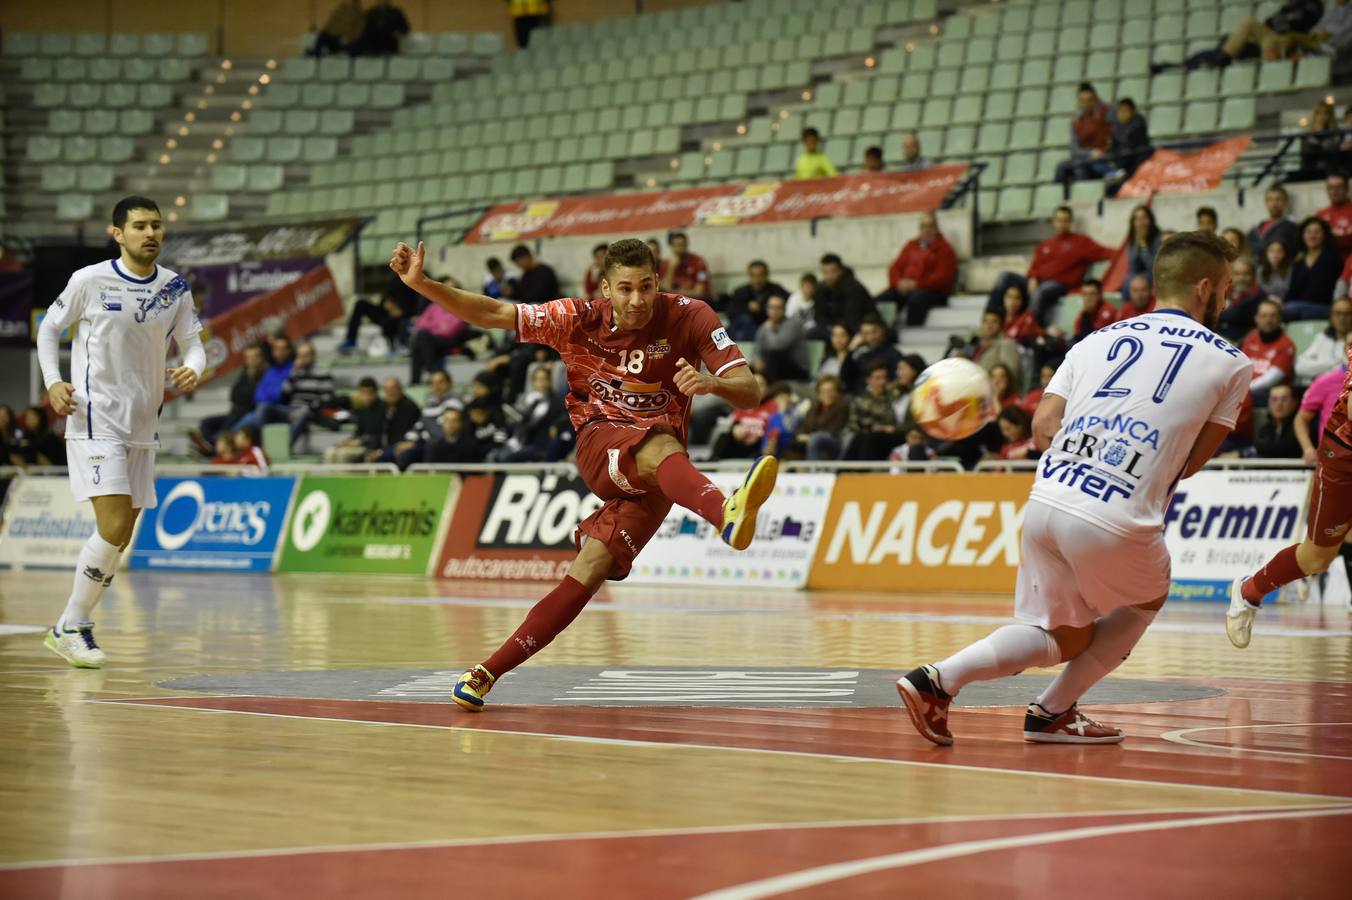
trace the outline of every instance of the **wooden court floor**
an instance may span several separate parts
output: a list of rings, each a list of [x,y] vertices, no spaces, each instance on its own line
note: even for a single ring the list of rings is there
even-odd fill
[[[119,575],[97,616],[109,667],[77,672],[41,648],[41,632],[65,602],[68,574],[0,572],[0,898],[501,898],[1182,897],[1348,897],[1352,876],[1352,627],[1347,610],[1293,606],[1265,611],[1248,651],[1229,647],[1219,604],[1170,605],[1088,711],[1128,731],[1127,742],[1110,748],[1027,745],[1021,739],[1021,713],[1042,672],[961,699],[983,705],[953,712],[954,747],[932,747],[912,731],[891,687],[896,674],[981,636],[1009,615],[1009,598],[619,588],[602,595],[556,643],[500,684],[477,717],[445,701],[448,681],[498,643],[540,593],[539,587],[345,576]]]

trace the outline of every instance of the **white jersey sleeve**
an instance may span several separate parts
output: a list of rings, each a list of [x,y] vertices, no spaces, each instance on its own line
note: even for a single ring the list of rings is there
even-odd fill
[[[1031,498],[1117,533],[1127,535],[1161,530],[1164,513],[1202,427],[1209,421],[1233,427],[1251,377],[1252,365],[1239,349],[1177,310],[1160,310],[1100,329],[1076,344],[1045,390],[1067,400],[1061,426],[1039,463]]]
[[[39,328],[37,343],[40,365],[45,387],[50,389],[52,385],[63,380],[61,376],[59,348],[60,336],[69,326],[81,318],[86,300],[87,270],[82,269],[71,276],[65,289],[50,305]]]

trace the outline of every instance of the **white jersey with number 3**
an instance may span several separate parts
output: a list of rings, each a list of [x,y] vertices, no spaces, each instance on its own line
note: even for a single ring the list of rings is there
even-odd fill
[[[126,271],[116,259],[81,268],[72,275],[64,291],[48,310],[41,327],[59,333],[73,324],[77,325],[72,347],[70,383],[74,386],[75,409],[67,426],[67,440],[109,440],[132,447],[158,447],[159,411],[164,399],[166,360],[171,336],[182,346],[201,331],[192,296],[184,277],[158,265],[150,277],[139,278]],[[61,378],[54,358],[43,362],[44,380],[49,387]]]
[[[1092,333],[1073,347],[1045,391],[1065,398],[1066,408],[1060,429],[1038,464],[1031,498],[1124,536],[1162,530],[1165,510],[1201,429],[1208,421],[1234,427],[1251,380],[1252,365],[1239,349],[1179,310],[1165,309],[1125,320]]]

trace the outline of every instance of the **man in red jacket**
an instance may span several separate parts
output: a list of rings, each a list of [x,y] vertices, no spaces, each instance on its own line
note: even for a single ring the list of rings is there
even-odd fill
[[[1076,318],[1074,340],[1079,341],[1095,331],[1114,323],[1117,319],[1117,310],[1110,304],[1104,300],[1101,282],[1095,279],[1087,279],[1082,286],[1082,309]]]
[[[1255,328],[1242,340],[1241,351],[1253,362],[1253,378],[1250,385],[1250,391],[1256,403],[1265,403],[1268,391],[1276,385],[1290,382],[1294,375],[1296,350],[1293,340],[1284,332],[1281,322],[1281,306],[1274,301],[1264,300],[1259,304],[1255,317]]]
[[[1136,274],[1128,284],[1128,292],[1124,302],[1117,314],[1116,320],[1121,321],[1154,311],[1156,303],[1152,285],[1150,279],[1143,274]]]
[[[893,302],[906,309],[906,325],[911,326],[923,325],[930,309],[945,305],[955,286],[957,271],[957,261],[955,251],[938,230],[936,217],[927,211],[921,216],[918,237],[907,242],[889,269],[889,289],[876,298],[877,302]]]
[[[1318,211],[1315,215],[1327,223],[1335,238],[1338,252],[1345,257],[1352,255],[1352,199],[1349,199],[1349,185],[1348,176],[1335,172],[1327,177],[1326,190],[1330,205]]]
[[[987,309],[1002,312],[1004,293],[1012,283],[1023,283],[1032,301],[1032,309],[1040,324],[1045,327],[1061,297],[1079,288],[1091,263],[1111,259],[1116,251],[1100,245],[1087,236],[1072,232],[1073,214],[1070,207],[1058,206],[1052,217],[1053,236],[1037,245],[1032,263],[1026,277],[1014,272],[1001,272],[988,298]]]

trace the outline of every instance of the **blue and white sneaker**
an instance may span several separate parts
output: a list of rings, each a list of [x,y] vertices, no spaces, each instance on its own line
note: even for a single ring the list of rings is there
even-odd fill
[[[93,633],[94,622],[83,622],[77,624],[75,628],[55,626],[48,631],[44,639],[44,647],[65,659],[71,666],[79,668],[102,668],[106,661],[106,656],[96,643]]]

